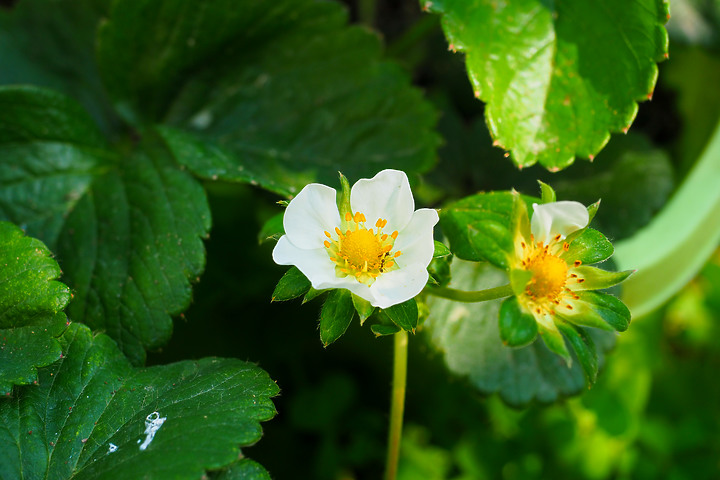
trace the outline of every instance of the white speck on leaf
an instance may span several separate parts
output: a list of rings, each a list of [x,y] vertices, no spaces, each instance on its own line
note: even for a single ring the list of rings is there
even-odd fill
[[[212,123],[213,119],[213,114],[208,110],[202,110],[195,115],[191,118],[190,122],[193,127],[197,129],[206,129]]]
[[[118,450],[118,446],[110,442],[108,450],[108,454],[111,453],[113,453]]]
[[[146,437],[144,441],[139,448],[142,452],[147,448],[152,441],[155,435],[165,421],[167,417],[160,417],[159,411],[158,413],[157,411],[150,414],[146,417],[145,424],[145,432]]]

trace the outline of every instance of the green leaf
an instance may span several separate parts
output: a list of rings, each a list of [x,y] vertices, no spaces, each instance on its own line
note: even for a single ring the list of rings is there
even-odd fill
[[[513,227],[512,223],[513,203],[513,195],[509,192],[492,192],[473,195],[451,204],[441,210],[440,223],[443,232],[449,240],[451,250],[459,259],[474,261],[487,261],[501,268],[507,268],[507,257],[513,248]]]
[[[584,265],[591,265],[605,260],[613,254],[614,250],[612,245],[603,234],[598,231],[591,228],[587,228],[581,233],[570,241],[569,250],[561,254],[561,258],[565,259],[570,264],[578,260]]]
[[[3,60],[3,67],[0,71],[0,84],[31,84],[56,89],[76,99],[88,110],[104,131],[109,132],[119,129],[119,120],[113,110],[97,71],[95,60],[95,34],[99,23],[109,10],[110,0],[21,0],[11,9],[0,8],[0,56]]]
[[[22,388],[13,397],[0,402],[0,417],[4,426],[0,431],[0,478],[137,479],[150,475],[155,479],[200,478],[206,470],[220,468],[238,459],[239,447],[252,445],[261,438],[260,422],[271,419],[276,413],[270,398],[278,393],[278,386],[256,365],[237,360],[210,358],[134,370],[109,336],[92,334],[88,328],[74,323],[61,338],[65,354],[62,360],[40,371],[38,386]]]
[[[556,320],[556,324],[558,328],[564,335],[568,339],[574,350],[585,375],[587,381],[590,386],[594,384],[597,378],[598,366],[598,360],[594,344],[587,332],[573,325],[560,320]]]
[[[564,397],[582,392],[585,386],[584,373],[576,361],[569,368],[563,359],[549,350],[543,342],[536,341],[525,347],[513,348],[502,345],[497,318],[502,300],[497,300],[472,304],[455,302],[430,296],[428,302],[431,312],[423,327],[431,344],[441,352],[450,371],[456,375],[466,377],[473,386],[485,394],[498,393],[505,402],[515,406],[523,406],[533,401],[552,402]],[[488,265],[462,261],[455,258],[452,267],[453,280],[449,286],[464,290],[477,290],[507,283],[506,274]],[[592,336],[600,357],[613,345],[615,337],[612,333],[589,329],[588,334]]]
[[[512,297],[503,301],[500,307],[499,314],[499,326],[500,338],[505,345],[512,347],[519,347],[527,345],[531,343],[537,338],[538,332],[537,323],[533,315],[522,310],[516,297]]]
[[[261,244],[271,240],[277,241],[281,236],[285,234],[283,224],[284,212],[280,212],[267,220],[263,225],[258,235],[258,243]]]
[[[27,227],[28,233],[38,237],[57,253],[65,271],[65,279],[76,295],[68,311],[70,317],[110,334],[132,361],[140,365],[145,359],[145,349],[156,348],[167,342],[172,330],[171,316],[181,313],[191,302],[191,284],[203,271],[205,258],[202,240],[210,228],[210,213],[203,188],[188,172],[180,170],[161,144],[148,135],[135,150],[122,154],[108,149],[87,113],[69,98],[50,91],[26,87],[1,87],[0,92],[0,123],[4,126],[0,138],[0,216]]]
[[[353,304],[360,318],[360,321],[361,327],[367,319],[374,313],[375,309],[370,302],[352,293],[352,298]]]
[[[352,320],[355,313],[355,308],[352,299],[352,295],[350,291],[345,289],[335,289],[331,290],[321,310],[320,317],[320,335],[321,341],[325,347],[334,342],[344,334]]]
[[[300,270],[293,266],[281,278],[274,291],[272,297],[272,301],[284,301],[293,299],[306,294],[311,289],[311,283]]]
[[[661,0],[640,0],[630,3],[619,0],[588,2],[581,0],[550,3],[534,0],[499,3],[488,0],[459,1],[435,0],[424,4],[429,11],[443,15],[443,27],[451,49],[464,52],[468,73],[477,97],[486,102],[485,114],[490,131],[498,143],[510,152],[517,166],[528,166],[538,162],[549,169],[556,170],[570,165],[576,156],[593,158],[607,142],[611,132],[627,131],[638,110],[637,102],[651,97],[657,76],[657,62],[667,57],[667,34],[663,26],[668,19],[668,6]]]
[[[66,316],[62,311],[70,301],[71,295],[69,288],[56,280],[61,274],[60,268],[44,244],[34,238],[26,237],[18,227],[6,222],[0,222],[0,391],[0,395],[9,394],[13,385],[28,384],[37,381],[37,368],[48,365],[60,358],[62,351],[57,338],[65,328],[67,323]]]
[[[318,297],[324,293],[325,293],[329,290],[325,289],[321,290],[317,290],[311,287],[307,293],[305,295],[302,301],[302,305]]]
[[[418,317],[418,308],[417,303],[414,298],[401,303],[394,305],[388,308],[383,309],[384,312],[391,321],[396,325],[406,331],[414,332],[417,327]]]
[[[114,3],[107,22],[100,28],[98,54],[100,71],[119,111],[134,124],[164,123],[159,130],[180,162],[204,178],[254,183],[284,195],[291,195],[310,182],[334,184],[339,170],[350,178],[370,177],[383,168],[396,168],[410,173],[427,170],[434,161],[438,137],[432,130],[437,115],[397,65],[382,60],[379,38],[362,27],[348,26],[346,9],[334,3],[297,0],[258,2],[251,0],[205,0],[198,9],[195,0],[169,0],[149,1],[121,0]]]
[[[209,477],[215,480],[271,480],[269,473],[258,463],[248,458],[244,458],[229,467],[228,467],[217,475]]]
[[[433,258],[427,268],[429,275],[430,275],[429,282],[442,286],[444,286],[448,284],[450,280],[450,266],[453,256],[449,254],[448,256],[444,256]]]
[[[573,364],[572,357],[568,349],[563,336],[557,328],[550,328],[541,323],[538,326],[539,332],[544,343],[547,348],[562,359],[567,367],[571,367]]]

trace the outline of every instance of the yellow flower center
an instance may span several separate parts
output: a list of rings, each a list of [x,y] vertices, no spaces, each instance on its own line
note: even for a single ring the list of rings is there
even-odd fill
[[[335,227],[336,240],[328,230],[324,232],[328,240],[324,240],[324,245],[327,250],[331,260],[336,264],[336,273],[339,277],[354,276],[359,282],[371,285],[379,275],[389,270],[398,268],[395,259],[401,255],[401,251],[391,251],[399,232],[395,231],[389,235],[382,232],[387,223],[386,219],[378,219],[375,224],[376,229],[367,229],[365,225],[366,219],[364,214],[356,212],[354,216],[349,213],[345,214],[345,223],[350,227],[343,233],[339,228]]]
[[[536,298],[545,298],[552,301],[556,299],[563,290],[565,286],[568,274],[568,268],[566,262],[559,257],[549,254],[544,250],[542,250],[528,260],[525,269],[532,272],[532,278],[527,287],[529,295]]]

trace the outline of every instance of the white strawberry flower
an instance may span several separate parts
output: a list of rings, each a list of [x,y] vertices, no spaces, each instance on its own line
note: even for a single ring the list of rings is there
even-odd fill
[[[309,184],[288,204],[283,220],[285,234],[279,240],[273,252],[273,260],[280,265],[294,265],[306,276],[316,290],[343,288],[366,300],[376,307],[387,308],[413,298],[422,291],[428,280],[427,267],[432,259],[434,248],[433,229],[439,218],[434,209],[415,209],[414,200],[406,174],[401,171],[388,169],[380,172],[371,179],[361,179],[350,190],[349,211],[339,212],[336,189],[320,184]]]

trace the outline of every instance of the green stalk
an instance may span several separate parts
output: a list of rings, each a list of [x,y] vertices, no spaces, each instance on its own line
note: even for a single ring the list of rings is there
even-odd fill
[[[473,303],[497,299],[513,295],[511,285],[506,285],[478,291],[463,291],[445,287],[435,286],[427,286],[423,291],[424,293],[460,302]]]
[[[408,335],[406,331],[401,330],[394,335],[394,351],[393,374],[390,416],[386,470],[386,480],[395,480],[397,473],[398,464],[402,431],[405,397],[407,370],[407,355]]]

